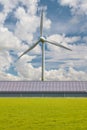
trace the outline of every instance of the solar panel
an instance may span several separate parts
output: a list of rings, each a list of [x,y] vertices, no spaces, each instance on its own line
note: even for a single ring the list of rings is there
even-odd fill
[[[38,81],[0,81],[0,92],[23,92],[21,91],[26,92],[43,92],[41,91],[48,92],[58,92],[56,91],[61,92],[87,92],[87,81],[44,81],[46,82]]]

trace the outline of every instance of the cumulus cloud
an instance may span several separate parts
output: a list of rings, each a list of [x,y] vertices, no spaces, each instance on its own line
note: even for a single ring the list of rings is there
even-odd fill
[[[41,74],[40,75],[41,69],[42,68],[34,68],[31,63],[29,63],[30,60],[31,62],[33,58],[36,58],[34,57],[27,56],[29,57],[24,56],[26,57],[21,59],[17,62],[16,67],[16,69],[20,78],[24,80],[40,80]]]
[[[8,81],[15,80],[21,80],[21,78],[17,76],[15,76],[11,74],[4,72],[0,71],[0,80],[4,81],[8,80],[6,81],[10,80]]]
[[[39,22],[38,16],[37,18],[34,14],[33,16],[26,13],[24,9],[21,7],[19,7],[16,12],[15,14],[16,16],[19,20],[16,25],[15,33],[18,38],[19,36],[19,39],[24,40],[28,42],[31,42],[33,38],[33,32],[34,34],[36,30],[39,25],[38,22],[39,24],[38,20]]]
[[[60,68],[62,69],[54,70],[46,71],[46,80],[57,81],[70,81],[68,80],[73,81],[87,80],[86,76],[87,78],[87,73],[86,73],[82,71],[77,71],[71,67],[70,67],[68,71],[65,71],[67,70]]]
[[[8,50],[15,49],[13,50],[20,48],[21,47],[20,40],[15,36],[14,36],[12,32],[8,31],[8,29],[4,27],[0,27],[0,37],[1,35],[0,42],[0,50]]]
[[[56,28],[58,25],[59,29],[58,27],[58,33],[64,33],[69,34],[78,33],[78,34],[82,33],[86,34],[87,30],[87,21],[86,23],[87,19],[87,1],[85,0],[58,0],[58,4],[60,4],[62,9],[64,8],[65,9],[67,8],[69,11],[66,16],[67,20],[68,21],[63,20],[59,21],[60,22],[54,24],[54,29],[57,30]],[[60,15],[64,15],[63,13]]]
[[[79,40],[81,40],[81,37],[80,36],[67,37],[67,36],[65,36],[65,34],[61,35],[60,34],[54,34],[48,37],[48,40],[54,41],[61,44],[62,45],[66,46],[65,46],[70,48],[71,47],[72,48],[72,46],[70,45],[72,43],[78,42]],[[48,49],[53,50],[54,51],[55,48],[55,51],[58,51],[58,50],[61,51],[61,48],[60,47],[57,47],[49,44],[47,44],[48,47]],[[70,44],[69,44],[70,43]]]
[[[74,67],[69,67],[68,71],[64,68],[57,69],[53,70],[52,69],[48,71],[46,69],[45,72],[45,80],[48,81],[48,80],[51,81],[66,81],[70,80],[74,81],[74,80],[78,81],[83,80],[87,80],[87,73],[82,71],[78,71],[73,68]],[[21,65],[21,63],[18,63],[17,67],[19,75],[19,76],[21,79],[22,80],[41,80],[41,67],[35,68],[29,63],[24,63],[23,65],[23,61]]]
[[[72,49],[72,51],[68,51],[59,47],[57,47],[53,45],[47,44],[48,50],[49,50],[51,51],[46,51],[46,55],[47,57],[46,62],[51,63],[50,65],[52,65],[53,61],[54,62],[58,63],[59,65],[57,66],[66,68],[69,67],[67,68],[71,67],[73,68],[82,69],[83,71],[83,67],[86,71],[87,59],[86,53],[87,51],[87,47],[85,43],[83,42],[84,43],[79,43],[81,39],[81,37],[67,37],[63,35],[53,35],[48,38],[51,39],[55,41],[57,41],[61,44],[66,46]],[[86,37],[82,38],[85,40],[86,40]],[[60,63],[58,62],[62,62],[62,64],[59,64]],[[73,43],[75,42],[78,44]]]
[[[10,64],[12,61],[11,57],[8,52],[9,51],[3,51],[5,52],[0,52],[0,71],[4,71],[8,69],[10,65]]]
[[[72,14],[81,15],[85,14],[86,16],[87,14],[87,0],[58,0],[58,3],[59,1],[61,5],[64,6],[69,6],[72,12]]]

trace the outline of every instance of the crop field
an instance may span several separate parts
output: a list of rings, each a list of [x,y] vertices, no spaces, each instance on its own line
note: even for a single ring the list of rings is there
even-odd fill
[[[85,98],[0,98],[0,130],[87,130],[87,99]]]

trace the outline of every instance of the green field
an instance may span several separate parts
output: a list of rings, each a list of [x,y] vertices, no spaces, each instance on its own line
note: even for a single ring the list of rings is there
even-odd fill
[[[0,130],[87,130],[87,99],[85,98],[0,98]]]

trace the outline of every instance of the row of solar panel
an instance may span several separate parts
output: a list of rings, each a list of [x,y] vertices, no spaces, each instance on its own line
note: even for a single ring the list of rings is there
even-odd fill
[[[9,92],[13,91],[17,92],[18,91],[28,91],[32,92],[37,91],[48,91],[46,92],[50,91],[52,92],[56,91],[54,92],[59,91],[57,92],[64,91],[72,91],[76,92],[74,91],[78,92],[76,91],[81,92],[81,91],[83,92],[87,92],[87,81],[58,81],[60,82],[56,81],[57,82],[53,81],[48,81],[44,82],[36,81],[0,81],[0,92],[6,92],[10,91]]]
[[[32,85],[38,85],[36,86],[40,85],[40,86],[44,85],[48,86],[51,85],[49,86],[57,85],[55,86],[59,85],[61,86],[64,85],[62,86],[66,85],[64,86],[68,85],[73,86],[71,85],[76,86],[81,85],[79,86],[84,85],[84,86],[87,85],[87,81],[55,81],[57,82],[53,81],[48,81],[42,82],[38,81],[34,82],[36,81],[0,81],[0,86],[5,84],[8,85],[14,85],[12,86],[17,85],[26,85],[24,86],[29,85],[29,86]]]

